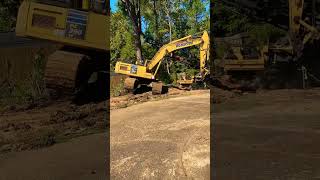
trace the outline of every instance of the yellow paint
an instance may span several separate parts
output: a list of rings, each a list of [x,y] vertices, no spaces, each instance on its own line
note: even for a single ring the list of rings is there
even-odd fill
[[[88,10],[89,8],[89,0],[82,0],[82,8]]]
[[[64,33],[66,32],[67,24],[67,17],[69,9],[40,3],[32,2],[25,0],[22,4],[19,9],[17,22],[16,27],[16,34],[19,36],[24,36],[42,39],[48,40],[60,43],[78,47],[87,48],[91,48],[103,50],[109,50],[109,17],[105,15],[99,14],[92,12],[88,12],[87,22],[85,35],[85,39],[76,39],[65,37]],[[53,24],[47,27],[41,27],[33,25],[33,19],[34,15],[38,15],[45,16],[55,19]]]

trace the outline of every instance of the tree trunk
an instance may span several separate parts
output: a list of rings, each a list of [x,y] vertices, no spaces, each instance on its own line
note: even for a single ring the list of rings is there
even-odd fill
[[[141,35],[141,32],[140,34],[138,30],[135,30],[135,34],[134,36],[135,42],[136,54],[137,62],[141,64],[145,63],[143,61],[142,52],[141,37],[140,39]]]
[[[158,17],[157,10],[156,1],[158,0],[153,0],[153,9],[155,24],[155,42],[156,46],[160,47],[159,46],[160,42],[159,41],[159,28]]]
[[[165,6],[165,12],[168,19],[169,33],[170,43],[172,40],[172,21],[171,17],[170,13],[171,14],[170,10],[172,10],[172,7],[170,7],[170,1],[168,1]]]
[[[122,0],[122,1],[125,6],[129,16],[133,24],[134,35],[136,52],[137,63],[141,64],[145,63],[143,61],[142,51],[141,38],[142,31],[141,26],[141,19],[140,4],[140,0]]]

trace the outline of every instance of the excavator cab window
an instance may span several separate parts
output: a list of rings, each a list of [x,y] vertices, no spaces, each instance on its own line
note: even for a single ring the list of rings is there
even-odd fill
[[[36,2],[62,7],[90,11],[101,14],[108,15],[110,14],[109,9],[109,3],[107,3],[107,0],[37,0]]]

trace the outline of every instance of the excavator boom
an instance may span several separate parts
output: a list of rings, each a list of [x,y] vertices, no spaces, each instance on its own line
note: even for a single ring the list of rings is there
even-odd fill
[[[147,66],[147,70],[152,70],[164,57],[167,54],[177,50],[193,46],[203,43],[203,44],[201,47],[200,53],[201,53],[200,57],[204,57],[206,54],[208,50],[209,42],[209,36],[207,32],[205,31],[201,37],[195,37],[190,35],[186,37],[173,41],[161,47],[155,55]]]

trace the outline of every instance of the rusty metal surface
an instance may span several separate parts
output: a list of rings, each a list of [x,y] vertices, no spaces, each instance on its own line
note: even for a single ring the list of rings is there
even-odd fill
[[[73,91],[75,87],[76,77],[78,69],[78,66],[80,62],[84,57],[84,55],[73,53],[61,51],[57,51],[48,57],[48,61],[46,65],[45,76],[46,85],[48,88],[55,89],[63,89],[63,90],[72,92]]]
[[[160,82],[153,82],[152,85],[152,94],[161,94],[163,90],[163,84]]]
[[[137,79],[133,78],[126,78],[124,83],[125,89],[129,90],[133,90],[137,87],[138,83]]]

